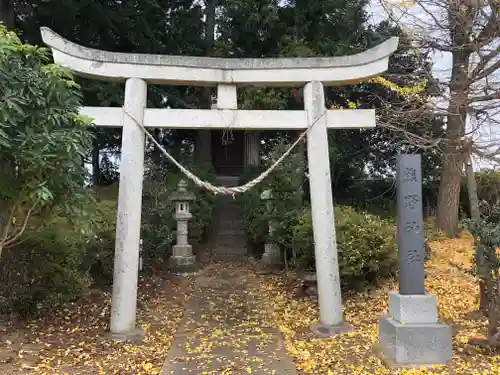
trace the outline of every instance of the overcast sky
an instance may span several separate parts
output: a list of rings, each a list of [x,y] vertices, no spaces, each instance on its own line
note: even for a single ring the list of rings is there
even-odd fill
[[[441,81],[448,82],[451,70],[451,53],[437,51],[432,55],[433,65],[432,74],[437,78]],[[412,17],[401,17],[399,23],[404,27],[408,27],[413,32],[426,32],[427,30],[419,30],[417,26],[414,31],[413,29],[417,24],[414,19],[420,19],[422,25],[433,24],[429,15],[419,10],[420,8],[414,5],[409,5],[404,9]],[[481,144],[490,143],[494,141],[500,140],[500,130],[497,125],[482,124],[480,130],[475,132],[473,137],[476,143]],[[380,1],[386,1],[385,5],[390,1],[394,4],[399,3],[405,0],[375,0],[371,0],[368,10],[370,18],[370,23],[377,24],[388,18],[387,12],[381,4]],[[483,160],[474,160],[475,168],[494,167],[492,164]],[[441,99],[440,107],[446,107],[447,103]],[[442,10],[436,7],[436,18],[441,17],[437,13]],[[429,2],[425,2],[425,8],[429,7]],[[498,119],[498,115],[493,117]]]

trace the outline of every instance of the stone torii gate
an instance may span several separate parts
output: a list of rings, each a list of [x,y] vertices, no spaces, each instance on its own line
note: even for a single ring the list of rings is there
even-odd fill
[[[135,121],[148,128],[222,129],[226,128],[260,130],[266,129],[301,130],[311,127],[307,134],[307,143],[312,215],[321,324],[335,329],[343,326],[343,316],[339,276],[327,136],[327,128],[369,128],[375,126],[375,111],[371,109],[355,110],[327,110],[325,106],[324,87],[362,81],[387,71],[389,57],[397,49],[398,39],[392,38],[370,50],[354,55],[335,57],[246,59],[119,53],[91,49],[70,42],[49,29],[41,27],[42,39],[52,50],[54,61],[82,76],[108,81],[125,82],[125,99],[123,107],[82,107],[82,113],[94,118],[97,126],[122,127],[122,142],[112,304],[110,330],[117,338],[126,339],[136,334],[136,310],[145,134]],[[172,85],[217,86],[217,110],[192,109],[158,109],[146,108],[147,83]],[[246,85],[277,87],[304,87],[305,110],[282,111],[274,110],[237,110],[237,88]]]

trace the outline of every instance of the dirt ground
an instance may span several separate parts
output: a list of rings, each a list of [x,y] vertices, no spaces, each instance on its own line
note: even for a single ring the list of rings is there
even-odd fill
[[[293,359],[300,374],[334,375],[413,374],[446,374],[475,375],[500,374],[500,355],[468,344],[469,338],[485,336],[486,320],[474,312],[478,309],[478,287],[474,278],[461,270],[470,266],[472,255],[472,238],[466,234],[458,239],[443,239],[429,243],[434,253],[426,265],[426,292],[437,296],[440,319],[454,328],[453,362],[449,365],[430,368],[394,371],[386,368],[374,354],[372,348],[377,341],[379,316],[387,309],[388,291],[398,289],[396,280],[389,281],[373,290],[344,297],[346,321],[356,328],[353,332],[327,339],[313,338],[308,329],[309,325],[317,322],[318,308],[315,298],[298,298],[293,287],[284,275],[255,275],[260,278],[261,292],[266,298],[270,324],[279,329],[284,338],[287,352]],[[147,339],[139,344],[127,344],[112,342],[103,337],[109,323],[110,293],[95,291],[86,299],[66,306],[43,319],[24,324],[12,319],[0,324],[0,375],[41,374],[112,374],[133,375],[158,374],[165,359],[191,294],[192,280],[166,276],[163,272],[140,278],[138,316],[140,324],[148,333]]]
[[[5,375],[38,374],[89,374],[157,374],[160,370],[169,347],[190,296],[192,280],[178,277],[165,277],[159,273],[154,273],[141,278],[139,287],[138,308],[138,323],[147,333],[147,338],[139,344],[126,344],[107,340],[105,334],[109,323],[110,293],[94,290],[86,299],[70,304],[41,319],[25,323],[11,319],[0,322],[0,374]]]

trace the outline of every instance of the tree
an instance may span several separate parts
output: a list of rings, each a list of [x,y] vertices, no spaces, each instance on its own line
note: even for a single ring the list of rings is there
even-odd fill
[[[196,0],[178,1],[157,0],[148,2],[104,0],[69,0],[62,2],[35,0],[12,0],[17,12],[16,24],[20,30],[20,36],[26,43],[41,44],[40,27],[47,26],[69,40],[88,47],[119,52],[133,52],[140,53],[201,55],[204,51],[202,8]],[[107,168],[112,164],[107,163],[103,151],[119,156],[121,148],[121,133],[120,129],[102,128],[96,130],[90,159],[93,167],[93,182],[99,184],[112,182],[109,177],[116,178],[116,172]],[[93,106],[123,106],[124,84],[113,84],[76,77],[77,82],[82,86],[83,104]],[[192,88],[148,85],[148,107],[197,107],[199,100]],[[154,133],[158,141],[166,147],[169,143],[168,138],[175,137],[179,133],[182,138],[186,133],[156,129]],[[152,156],[158,159],[159,153],[153,149]]]
[[[439,100],[429,109],[445,118],[446,130],[441,143],[443,159],[437,209],[437,224],[448,236],[456,236],[458,231],[460,183],[464,162],[464,136],[474,136],[479,139],[481,134],[499,123],[498,113],[500,108],[500,2],[493,0],[466,1],[462,0],[413,0],[409,8],[408,2],[399,4],[382,0],[381,4],[386,10],[393,22],[408,31],[407,36],[411,41],[413,46],[426,56],[436,53],[446,54],[450,61],[450,69],[441,77],[434,78],[429,70],[429,79],[435,95]],[[499,162],[498,152],[490,150],[491,144],[495,144],[498,140],[490,138],[485,144],[476,141],[471,149],[476,155]]]
[[[7,31],[5,27],[0,25],[0,212],[1,216],[0,229],[0,256],[2,250],[22,241],[24,232],[29,224],[37,223],[36,217],[57,207],[68,214],[77,209],[89,198],[88,191],[85,187],[87,174],[83,162],[92,138],[91,133],[87,128],[88,122],[79,115],[81,96],[77,86],[68,71],[58,66],[48,63],[48,50],[22,43],[15,33]]]
[[[10,30],[14,28],[15,24],[15,12],[12,0],[0,0],[0,22],[2,22],[6,28]]]

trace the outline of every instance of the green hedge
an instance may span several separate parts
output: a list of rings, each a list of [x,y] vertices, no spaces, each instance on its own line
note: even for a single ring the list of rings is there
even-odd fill
[[[57,224],[46,226],[37,231],[28,232],[23,243],[14,247],[5,253],[0,263],[0,296],[2,296],[1,313],[14,311],[24,315],[29,315],[37,312],[42,302],[47,306],[60,304],[70,300],[82,294],[93,283],[89,273],[83,270],[85,254],[83,250],[85,243],[84,236],[76,232],[60,230]]]
[[[301,156],[293,152],[267,179],[240,197],[244,215],[244,227],[249,242],[262,251],[262,244],[267,241],[278,245],[282,250],[282,255],[291,267],[304,270],[315,268],[312,225],[309,202],[302,202],[303,196],[302,187],[303,183],[302,172],[303,168]],[[397,252],[395,240],[395,222],[388,219],[346,206],[335,206],[340,273],[345,287],[355,287],[395,273],[397,262]],[[264,168],[268,168],[275,160],[285,152],[289,145],[279,139],[272,150]],[[265,189],[271,189],[273,194],[273,212],[268,212],[264,202],[259,197]],[[260,168],[247,171],[240,182],[246,182],[260,173]],[[277,226],[272,236],[268,235],[268,220],[273,220]]]
[[[338,249],[340,274],[344,286],[352,287],[386,277],[395,273],[397,269],[397,249],[395,239],[395,226],[393,222],[365,212],[359,212],[348,206],[335,206],[335,221]],[[296,266],[302,269],[314,269],[315,265],[314,254],[314,247],[311,214],[310,209],[304,209],[300,214],[296,224],[293,228],[293,250],[297,257]]]
[[[290,233],[285,232],[291,229],[296,217],[296,213],[302,205],[303,192],[302,188],[303,182],[303,159],[298,153],[292,152],[265,180],[246,192],[239,198],[243,209],[244,227],[248,241],[252,244],[255,255],[259,256],[263,251],[263,245],[267,240],[269,220],[287,224],[278,227],[269,240],[285,247],[290,244],[282,241],[290,238]],[[239,183],[243,184],[257,176],[265,169],[269,168],[275,161],[287,151],[290,145],[283,138],[277,138],[262,168],[250,168],[242,177]],[[269,189],[272,193],[273,199],[273,209],[270,213],[266,208],[266,202],[260,199],[262,192]]]

